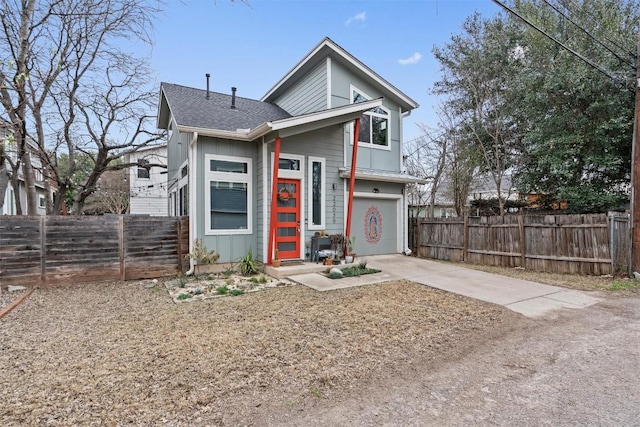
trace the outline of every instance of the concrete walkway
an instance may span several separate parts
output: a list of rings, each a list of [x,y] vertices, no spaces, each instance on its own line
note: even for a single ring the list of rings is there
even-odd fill
[[[369,267],[380,269],[382,273],[354,278],[332,280],[315,273],[305,274],[289,277],[290,279],[318,290],[328,290],[393,280],[404,279],[439,289],[503,306],[528,317],[538,317],[546,315],[555,310],[565,308],[579,309],[598,303],[599,299],[583,292],[508,277],[460,267],[459,265],[442,263],[400,255],[380,255],[360,258],[367,260]]]

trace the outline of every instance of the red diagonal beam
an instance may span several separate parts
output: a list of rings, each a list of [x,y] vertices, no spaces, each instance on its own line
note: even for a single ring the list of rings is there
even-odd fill
[[[360,128],[360,118],[356,118],[354,125],[354,137],[351,164],[351,169],[349,185],[348,205],[346,226],[345,235],[345,255],[347,247],[346,242],[351,234],[351,223],[353,208],[353,198],[355,187],[355,181],[357,158],[358,145]]]

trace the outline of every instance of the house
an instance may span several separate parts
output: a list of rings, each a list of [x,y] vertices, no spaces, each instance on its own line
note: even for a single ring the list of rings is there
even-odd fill
[[[138,215],[165,216],[169,215],[169,209],[167,185],[167,148],[166,144],[145,147],[127,155],[124,160],[127,163],[137,163],[139,166],[129,168],[129,184],[130,188],[129,197],[129,213]]]
[[[325,38],[257,101],[237,96],[235,87],[227,94],[210,91],[207,74],[206,89],[191,88],[169,83],[161,83],[157,126],[168,131],[168,173],[170,212],[176,215],[190,215],[190,244],[200,238],[209,250],[214,249],[220,254],[219,262],[234,262],[251,251],[256,258],[270,264],[276,256],[282,260],[310,259],[312,238],[321,233],[355,236],[355,252],[359,255],[402,253],[407,246],[407,184],[423,181],[403,172],[403,120],[418,104],[330,39]]]
[[[48,191],[45,184],[43,172],[43,166],[38,154],[38,147],[34,141],[28,138],[26,146],[29,151],[34,177],[37,199],[36,212],[30,214],[41,215],[46,215],[47,211],[47,196],[52,201],[55,191],[55,183],[50,182]],[[0,196],[4,202],[0,208],[0,215],[17,215],[17,199],[19,198],[22,208],[23,214],[27,214],[27,190],[25,182],[23,168],[18,169],[18,189],[17,193],[9,180],[5,190],[0,192]],[[17,152],[14,144],[10,142],[10,123],[0,119],[0,143],[4,143],[4,152],[6,157],[14,163],[17,159]],[[12,169],[8,161],[5,161],[5,167],[8,173],[13,173]]]

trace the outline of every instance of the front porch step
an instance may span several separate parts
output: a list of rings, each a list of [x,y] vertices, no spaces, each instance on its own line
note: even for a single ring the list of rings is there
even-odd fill
[[[277,279],[284,278],[295,275],[326,271],[329,267],[321,263],[309,262],[303,262],[301,265],[299,261],[292,265],[287,265],[283,261],[280,267],[276,268],[272,266],[265,265],[263,269],[264,273]]]

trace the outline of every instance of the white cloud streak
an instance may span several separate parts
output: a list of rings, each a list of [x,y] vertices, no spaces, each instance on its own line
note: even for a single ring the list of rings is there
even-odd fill
[[[422,58],[422,54],[416,51],[413,55],[407,58],[398,60],[398,63],[402,65],[409,65],[418,63],[421,59]]]
[[[364,22],[366,19],[366,12],[360,12],[353,16],[348,18],[348,19],[345,23],[345,25],[349,25],[354,22]]]

